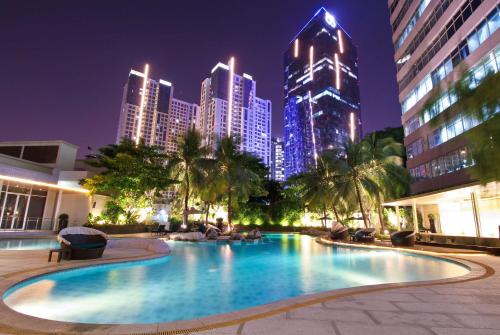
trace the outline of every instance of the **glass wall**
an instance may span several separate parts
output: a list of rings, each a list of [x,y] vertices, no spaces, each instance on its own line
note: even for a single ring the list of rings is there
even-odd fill
[[[46,223],[43,216],[47,195],[47,189],[42,187],[12,182],[8,182],[0,180],[0,229],[14,230],[19,229],[42,229]]]
[[[434,159],[429,162],[420,165],[414,168],[410,169],[410,174],[415,181],[417,181],[432,178],[457,171],[474,165],[475,163],[472,157],[471,149],[467,147],[463,147],[453,151]]]
[[[437,86],[449,74],[480,45],[500,27],[500,6],[492,11],[485,20],[481,21],[471,33],[449,55],[440,65],[418,83],[408,94],[402,102],[402,114],[406,113],[411,108],[429,92],[432,88]],[[497,72],[497,67],[490,69],[494,72]],[[400,90],[403,90],[409,82],[401,87]],[[429,56],[426,61],[430,61]]]

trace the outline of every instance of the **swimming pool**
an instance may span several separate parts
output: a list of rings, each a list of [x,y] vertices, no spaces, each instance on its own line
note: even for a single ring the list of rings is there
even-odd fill
[[[0,240],[0,250],[42,250],[46,249],[46,250],[55,248],[59,247],[59,243],[55,239],[43,238],[31,238],[19,239],[10,239]]]
[[[318,245],[310,236],[277,234],[269,235],[269,242],[258,244],[235,244],[171,242],[172,254],[159,259],[83,268],[45,275],[24,282],[8,290],[4,295],[5,303],[13,309],[21,313],[53,320],[101,324],[106,323],[141,324],[191,319],[229,312],[307,294],[342,288],[374,284],[440,279],[468,274],[468,269],[456,263],[426,256],[406,254],[394,251],[379,251]]]

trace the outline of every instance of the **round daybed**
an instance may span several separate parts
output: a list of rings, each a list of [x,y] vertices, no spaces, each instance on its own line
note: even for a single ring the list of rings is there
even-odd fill
[[[369,243],[373,243],[375,240],[375,229],[373,228],[368,228],[364,229],[360,229],[355,232],[352,238],[354,242]]]
[[[107,235],[99,230],[85,227],[70,227],[61,230],[57,237],[63,251],[64,259],[78,260],[89,259],[93,259],[102,257],[105,248],[107,244]]]
[[[416,245],[415,244],[416,239],[416,235],[414,231],[399,231],[391,234],[391,241],[394,247],[395,246],[407,246],[407,247]]]
[[[347,240],[349,236],[349,232],[347,227],[338,222],[337,222],[331,227],[330,238],[332,240]]]

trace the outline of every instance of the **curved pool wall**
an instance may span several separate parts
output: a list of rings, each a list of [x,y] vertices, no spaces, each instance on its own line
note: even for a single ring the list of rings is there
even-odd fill
[[[47,250],[49,249],[58,248],[59,244],[56,239],[44,238],[9,238],[7,239],[0,239],[0,250]]]
[[[377,284],[443,279],[465,275],[469,272],[468,268],[457,263],[438,258],[394,251],[366,250],[354,248],[325,246],[315,242],[312,237],[300,235],[269,235],[268,243],[250,244],[170,242],[172,255],[152,260],[95,266],[53,273],[33,278],[10,288],[3,296],[5,303],[11,308],[21,313],[51,320],[101,324],[138,324],[167,322],[192,319],[230,312],[303,295],[343,288]]]

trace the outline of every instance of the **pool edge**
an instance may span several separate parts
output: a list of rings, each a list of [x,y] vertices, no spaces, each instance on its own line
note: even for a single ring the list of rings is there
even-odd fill
[[[35,335],[50,334],[72,334],[89,331],[118,334],[151,335],[159,335],[182,334],[206,331],[232,326],[288,312],[296,309],[351,296],[384,291],[393,289],[462,283],[484,279],[494,275],[495,271],[491,266],[475,260],[461,258],[456,255],[442,254],[432,252],[409,250],[405,249],[396,251],[426,255],[445,260],[454,262],[469,268],[470,272],[462,276],[436,280],[363,286],[359,287],[333,290],[307,295],[300,296],[264,305],[249,308],[239,311],[190,320],[163,323],[147,324],[90,324],[56,321],[39,318],[19,313],[12,309],[1,299],[0,308],[0,332],[11,334],[31,334]],[[1,298],[11,288],[21,283],[47,274],[85,267],[148,260],[162,257],[165,255],[150,255],[148,256],[128,257],[120,259],[111,259],[95,264],[94,262],[73,264],[55,270],[47,271],[46,267],[42,269],[27,270],[8,276],[0,286],[0,294]],[[30,329],[17,327],[21,324],[36,324],[36,329]]]

